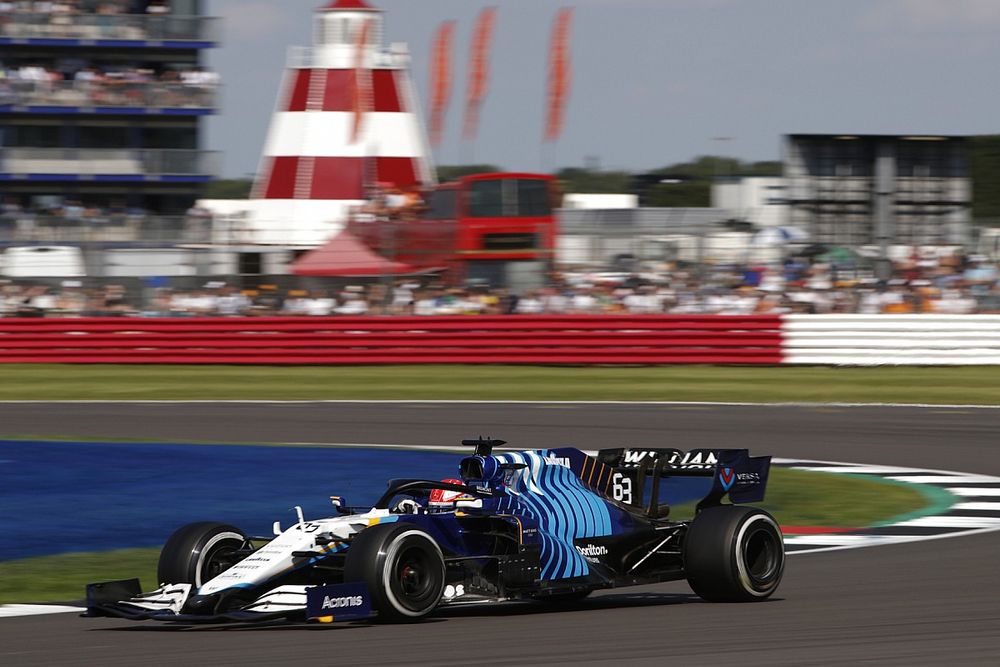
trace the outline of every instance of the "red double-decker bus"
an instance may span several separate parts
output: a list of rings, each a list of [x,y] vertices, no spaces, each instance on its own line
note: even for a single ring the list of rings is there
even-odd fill
[[[525,173],[492,173],[467,176],[438,186],[424,195],[425,207],[419,214],[408,219],[397,219],[381,216],[354,218],[348,227],[351,233],[383,257],[421,268],[444,268],[449,282],[476,280],[498,285],[542,283],[555,258],[557,225],[554,213],[560,196],[555,178],[549,175]]]

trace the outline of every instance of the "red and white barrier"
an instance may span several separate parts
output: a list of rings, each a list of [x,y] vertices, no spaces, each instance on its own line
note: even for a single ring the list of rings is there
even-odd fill
[[[562,364],[566,365],[681,364],[779,364],[782,359],[779,317],[657,316],[458,316],[454,317],[273,318],[198,318],[0,319],[0,363],[281,364]]]
[[[542,315],[510,316],[273,318],[168,318],[0,319],[0,363],[242,364],[291,365],[438,364],[635,365],[685,364],[842,365],[1000,365],[1000,316],[869,315],[711,316],[610,316]]]
[[[782,318],[784,363],[804,365],[989,365],[1000,364],[1000,315],[789,315]]]

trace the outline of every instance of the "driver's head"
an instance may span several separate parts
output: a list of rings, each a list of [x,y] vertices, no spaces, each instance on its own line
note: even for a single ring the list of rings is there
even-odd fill
[[[433,489],[430,493],[428,504],[429,509],[436,510],[449,510],[454,508],[457,501],[462,500],[474,500],[473,496],[460,491],[444,489]],[[457,479],[444,479],[440,482],[449,484],[464,485],[464,481]]]

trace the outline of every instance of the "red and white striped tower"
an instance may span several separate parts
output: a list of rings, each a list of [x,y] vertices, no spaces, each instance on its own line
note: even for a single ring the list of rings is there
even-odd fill
[[[367,188],[377,181],[404,187],[431,184],[435,178],[425,129],[409,73],[410,58],[405,44],[395,44],[387,50],[382,48],[383,13],[362,0],[336,0],[316,11],[313,48],[293,47],[263,153],[253,192],[252,227],[256,243],[304,247],[319,245],[342,229],[351,209],[364,203]],[[358,102],[355,76],[370,77],[359,87],[369,99]],[[359,135],[355,137],[355,122],[359,112],[363,113]],[[367,22],[367,41],[361,35]]]

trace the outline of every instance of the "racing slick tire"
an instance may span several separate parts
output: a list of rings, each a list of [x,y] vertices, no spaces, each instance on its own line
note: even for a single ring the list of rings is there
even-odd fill
[[[687,580],[693,591],[703,599],[714,602],[746,602],[766,599],[776,590],[782,577],[785,561],[784,547],[780,527],[770,514],[757,508],[727,505],[708,508],[698,513],[688,529],[683,546],[683,555]]]
[[[247,536],[240,530],[230,525],[216,522],[199,522],[186,525],[174,532],[164,545],[158,562],[157,575],[160,583],[191,583],[196,589],[242,559],[238,553],[248,541]]]
[[[378,612],[377,620],[385,622],[411,622],[419,620],[431,613],[441,600],[445,585],[445,562],[440,547],[430,535],[410,524],[391,523],[377,525],[362,531],[352,541],[345,561],[344,582],[360,581],[366,584],[371,595],[373,608]]]

